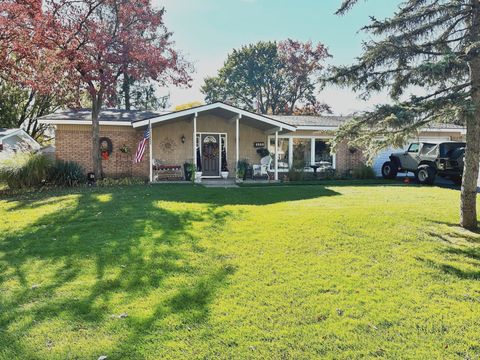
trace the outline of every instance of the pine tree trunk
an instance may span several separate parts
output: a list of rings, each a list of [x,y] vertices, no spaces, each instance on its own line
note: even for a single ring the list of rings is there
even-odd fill
[[[476,202],[477,194],[477,185],[479,172],[480,152],[480,54],[476,51],[472,54],[468,54],[472,57],[469,62],[470,72],[470,77],[472,84],[472,101],[475,108],[474,116],[467,118],[467,143],[462,184],[461,201],[461,226],[470,230],[476,230],[478,225],[477,220]],[[472,0],[472,28],[471,39],[474,43],[480,40],[480,2],[477,0]]]
[[[92,95],[92,156],[93,172],[95,173],[96,179],[100,179],[103,177],[102,170],[102,166],[100,150],[100,133],[99,116],[102,104],[102,92],[100,92],[96,95]]]

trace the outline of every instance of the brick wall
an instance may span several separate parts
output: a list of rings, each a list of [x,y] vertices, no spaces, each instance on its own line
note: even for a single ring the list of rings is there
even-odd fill
[[[143,135],[143,130],[136,130],[127,126],[100,126],[100,137],[107,137],[111,139],[113,147],[109,160],[102,160],[102,166],[104,174],[111,177],[128,176],[132,176],[149,177],[149,172],[148,166],[149,160],[148,148],[141,163],[137,164],[133,164],[133,157],[137,146]],[[92,171],[92,151],[91,126],[87,125],[57,125],[55,142],[56,150],[56,158],[63,160],[74,161],[82,165],[87,172]],[[123,154],[119,149],[124,144],[130,148],[130,154]]]
[[[366,160],[361,150],[354,148],[350,147],[345,141],[338,146],[336,154],[336,169],[341,173],[345,173],[358,167],[366,163]]]

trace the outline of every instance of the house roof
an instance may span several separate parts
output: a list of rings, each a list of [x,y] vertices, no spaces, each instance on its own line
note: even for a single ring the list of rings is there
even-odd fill
[[[275,119],[270,116],[255,113],[245,110],[220,102],[215,102],[215,103],[203,105],[183,110],[173,112],[161,115],[155,118],[147,119],[133,122],[133,127],[140,127],[148,125],[150,123],[154,124],[171,120],[185,119],[194,117],[202,113],[209,113],[226,117],[238,117],[245,121],[256,122],[265,126],[274,127],[283,130],[294,131],[296,130],[295,126],[289,124],[281,120]]]
[[[145,120],[163,115],[161,112],[144,111],[134,110],[127,110],[107,109],[101,111],[99,115],[99,120],[101,124],[119,125],[131,125],[133,122]],[[77,122],[80,124],[87,123],[91,123],[91,109],[82,109],[76,110],[70,109],[56,112],[39,118],[40,123],[59,124],[70,122]]]
[[[171,120],[186,119],[191,118],[197,114],[205,113],[207,112],[227,117],[238,116],[242,117],[243,121],[259,121],[263,123],[265,127],[272,126],[290,131],[301,130],[335,130],[340,126],[352,119],[352,116],[339,116],[327,115],[323,116],[269,115],[262,115],[251,112],[220,102],[210,104],[202,105],[188,109],[172,112],[158,112],[148,111],[107,109],[100,112],[99,119],[101,125],[117,125],[132,126],[135,128],[148,126],[149,122],[153,124]],[[40,123],[55,124],[91,124],[91,109],[80,109],[78,110],[68,110],[60,111],[38,118]],[[440,124],[433,124],[425,128],[426,131],[439,131],[458,130],[464,132],[465,128],[462,125],[442,123]],[[0,129],[0,138],[1,136],[1,131],[6,129]]]
[[[228,117],[239,116],[246,121],[256,121],[263,124],[264,127],[277,127],[285,130],[294,131],[295,127],[287,123],[262,115],[254,113],[219,102],[211,104],[203,105],[196,107],[179,111],[166,113],[146,111],[130,110],[131,111],[110,109],[102,110],[99,115],[100,125],[111,125],[132,126],[135,128],[147,126],[150,122],[153,124],[171,120],[176,120],[186,118],[190,118],[200,113],[211,113]],[[79,110],[70,110],[60,111],[38,118],[39,123],[48,124],[73,124],[86,125],[91,124],[91,109],[81,109]]]
[[[306,116],[284,115],[271,115],[270,117],[274,118],[292,125],[300,129],[335,129],[353,119],[353,116]],[[430,131],[442,131],[455,130],[464,131],[465,127],[457,124],[449,123],[434,123],[421,130]]]
[[[23,141],[28,143],[33,149],[39,149],[40,147],[39,143],[34,139],[24,130],[20,128],[11,128],[13,129],[0,128],[0,144],[4,143],[4,141],[8,138],[15,136],[19,138]]]
[[[284,115],[270,115],[270,117],[297,127],[302,126],[312,126],[333,127],[337,127],[352,119],[352,116],[306,116]]]
[[[9,136],[15,133],[20,131],[22,129],[17,128],[9,129],[4,128],[0,128],[0,139],[4,138],[5,137]]]

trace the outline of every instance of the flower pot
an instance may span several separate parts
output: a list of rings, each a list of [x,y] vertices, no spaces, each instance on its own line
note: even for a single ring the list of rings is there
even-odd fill
[[[199,171],[195,172],[195,183],[201,183],[202,177],[202,172],[197,172]]]
[[[227,171],[221,171],[221,176],[223,179],[227,179],[229,174],[229,172]]]

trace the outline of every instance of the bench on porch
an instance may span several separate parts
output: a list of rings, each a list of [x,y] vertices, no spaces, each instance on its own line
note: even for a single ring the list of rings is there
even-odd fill
[[[183,173],[183,169],[182,165],[172,165],[155,164],[153,167],[153,181],[180,181],[184,179]]]

